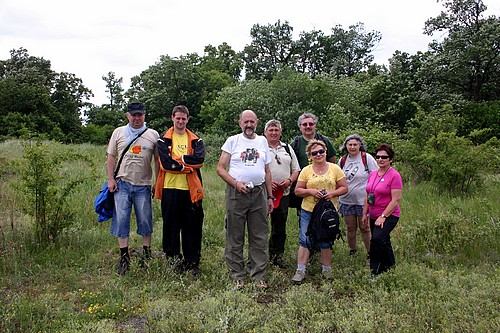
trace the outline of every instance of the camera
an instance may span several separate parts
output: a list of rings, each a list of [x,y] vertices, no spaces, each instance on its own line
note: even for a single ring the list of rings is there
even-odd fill
[[[367,203],[370,205],[374,205],[375,201],[375,197],[374,193],[368,193],[367,199]]]
[[[248,189],[252,189],[254,188],[254,184],[251,182],[249,182],[245,184],[245,187]]]

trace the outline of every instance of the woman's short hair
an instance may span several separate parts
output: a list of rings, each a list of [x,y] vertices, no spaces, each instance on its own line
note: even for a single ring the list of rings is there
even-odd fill
[[[353,134],[348,136],[347,136],[342,145],[340,149],[341,151],[342,152],[347,151],[347,145],[350,140],[357,140],[360,144],[360,151],[365,151],[366,153],[366,144],[362,137],[357,134]]]
[[[379,145],[375,150],[376,154],[379,151],[385,151],[388,155],[390,159],[394,159],[395,153],[394,149],[392,147],[390,144],[383,143]]]
[[[315,115],[311,113],[305,113],[298,117],[297,124],[300,129],[302,121],[307,118],[312,118],[315,125],[318,121],[318,117]]]
[[[311,139],[306,147],[306,153],[309,157],[311,151],[313,147],[318,145],[322,147],[325,151],[327,151],[327,147],[325,143],[323,141],[314,139],[312,141]]]

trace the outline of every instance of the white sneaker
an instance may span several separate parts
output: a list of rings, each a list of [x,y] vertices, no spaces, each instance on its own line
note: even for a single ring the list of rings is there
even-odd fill
[[[301,270],[297,269],[296,273],[295,274],[292,279],[292,281],[296,284],[301,284],[305,277],[305,272]]]

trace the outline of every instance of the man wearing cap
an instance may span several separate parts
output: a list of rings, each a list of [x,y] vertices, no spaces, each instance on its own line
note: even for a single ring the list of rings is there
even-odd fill
[[[114,193],[114,203],[113,216],[110,230],[112,235],[117,236],[120,249],[120,257],[117,270],[118,274],[123,275],[128,271],[130,264],[130,257],[128,243],[130,232],[130,216],[133,205],[137,223],[137,233],[143,237],[143,259],[148,259],[151,255],[151,236],[153,231],[151,198],[152,174],[151,162],[154,156],[155,162],[155,173],[158,173],[159,166],[156,158],[157,154],[156,143],[159,137],[158,132],[152,129],[148,129],[145,124],[145,112],[144,105],[139,102],[129,103],[126,115],[129,123],[115,129],[110,139],[107,150],[107,163],[108,185],[109,191]],[[121,155],[123,159],[114,179],[115,166]],[[131,142],[128,150],[124,151]]]
[[[270,168],[272,176],[272,188],[275,199],[273,212],[271,214],[271,232],[269,242],[269,251],[270,263],[281,268],[285,268],[286,264],[283,258],[285,248],[286,234],[286,224],[288,213],[290,186],[297,179],[300,169],[295,153],[288,144],[280,141],[282,133],[282,129],[280,121],[273,119],[265,123],[264,134],[268,142],[271,158]]]

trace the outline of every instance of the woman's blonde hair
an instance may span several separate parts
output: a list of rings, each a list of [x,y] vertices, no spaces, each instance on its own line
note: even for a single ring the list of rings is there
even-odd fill
[[[326,144],[322,141],[314,139],[310,141],[306,147],[306,153],[309,157],[311,151],[313,147],[318,145],[322,147],[326,152],[327,150]]]

